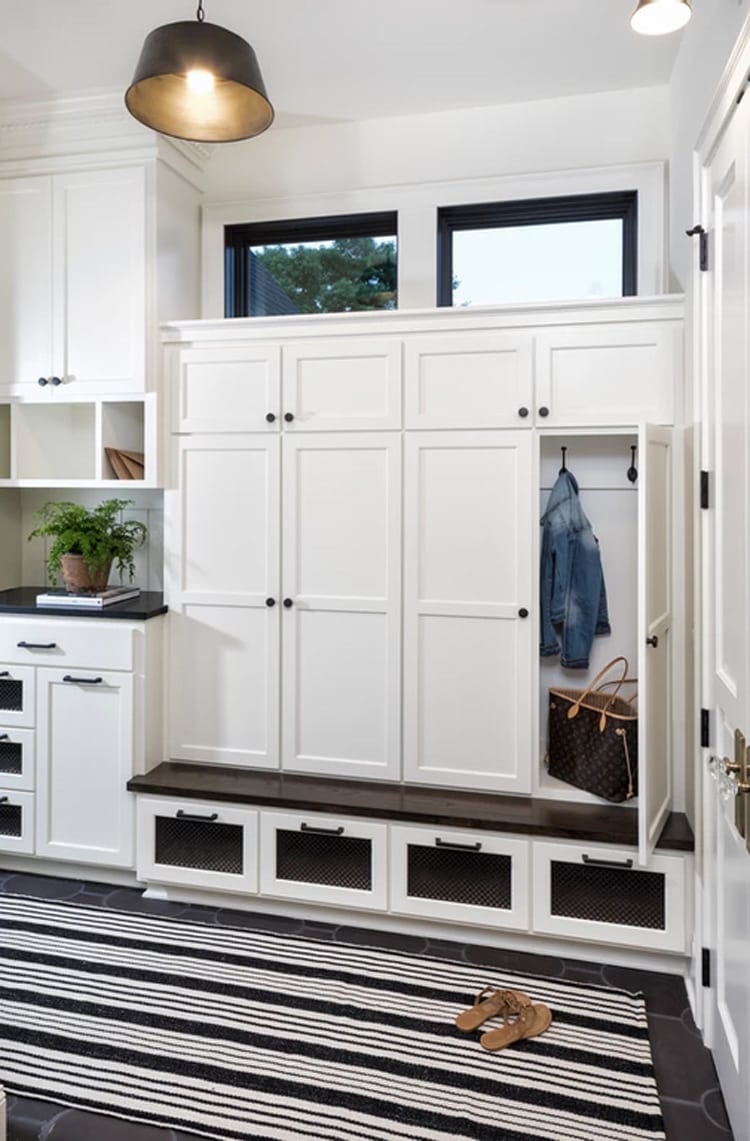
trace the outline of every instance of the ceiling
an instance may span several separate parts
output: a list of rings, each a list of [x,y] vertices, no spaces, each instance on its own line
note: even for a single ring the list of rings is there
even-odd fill
[[[277,117],[276,126],[421,113],[664,84],[668,81],[682,33],[653,39],[633,33],[628,22],[635,0],[378,0],[377,4],[356,0],[203,0],[207,20],[235,31],[254,45]],[[146,34],[157,25],[195,18],[196,0],[5,0],[0,41],[0,100],[38,99],[93,92],[125,91]]]

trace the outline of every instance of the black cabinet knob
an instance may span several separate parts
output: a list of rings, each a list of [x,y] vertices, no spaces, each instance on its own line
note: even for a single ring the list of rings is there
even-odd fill
[[[274,606],[275,606],[276,602],[275,598],[269,597],[265,599],[265,605],[270,608]]]
[[[525,406],[521,406],[518,410],[519,417],[524,418],[528,417],[529,413],[529,409]]]
[[[290,598],[285,598],[283,601],[283,606],[286,608],[291,608],[293,605],[293,600]]]
[[[538,411],[539,417],[546,418],[549,414],[549,408],[545,406],[541,406]]]
[[[55,387],[59,386],[62,382],[61,377],[54,376],[50,379],[50,383]]]
[[[276,421],[276,415],[272,412],[268,412],[265,417],[267,422],[272,423]]]
[[[43,387],[47,385],[48,381],[46,377],[39,377],[38,380],[38,385]]]
[[[528,617],[529,613],[528,609],[524,607],[521,607],[518,612],[519,617],[524,619]]]
[[[290,412],[286,412],[284,415],[284,420],[289,423],[293,421],[294,419],[294,414]]]
[[[654,636],[646,638],[646,644],[654,648],[658,648],[658,636]]]

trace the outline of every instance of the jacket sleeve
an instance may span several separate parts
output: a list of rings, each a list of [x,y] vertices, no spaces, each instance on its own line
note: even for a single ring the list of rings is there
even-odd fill
[[[553,527],[548,522],[543,528],[540,576],[540,656],[557,656],[562,648],[554,625],[561,623],[564,619],[570,569],[570,547],[567,532]]]

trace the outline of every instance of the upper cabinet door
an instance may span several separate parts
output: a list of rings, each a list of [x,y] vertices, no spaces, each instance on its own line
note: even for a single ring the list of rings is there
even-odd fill
[[[280,391],[280,347],[247,344],[239,347],[216,347],[182,350],[171,357],[172,431],[176,433],[215,433],[261,431],[272,433],[278,430],[281,422]]]
[[[25,391],[38,391],[38,379],[50,377],[52,368],[52,278],[51,274],[52,184],[49,177],[0,180],[0,344],[0,390],[20,395]]]
[[[53,207],[53,367],[69,392],[92,394],[143,390],[146,386],[146,258],[145,169],[138,167],[55,175]]]
[[[682,322],[636,321],[589,325],[562,325],[538,331],[536,342],[536,384],[535,413],[537,426],[608,426],[635,425],[645,421],[657,424],[674,423],[675,383],[681,367]]]
[[[646,863],[658,839],[671,803],[671,688],[672,569],[670,552],[673,516],[671,435],[669,431],[645,426],[639,436],[639,538],[638,549],[639,635],[638,673],[639,681],[639,737],[638,750],[639,790],[638,794],[640,861]]]
[[[536,524],[531,466],[532,436],[524,432],[445,432],[407,433],[405,444],[404,675],[404,777],[411,781],[491,791],[530,792],[531,780],[532,664],[537,592],[532,567],[533,528]]]
[[[285,345],[283,349],[283,414],[285,431],[331,431],[392,429],[401,428],[401,341],[391,338],[341,337],[306,341]]]
[[[409,428],[481,428],[530,427],[533,422],[533,339],[530,335],[519,335],[500,332],[489,335],[453,334],[434,336],[414,336],[407,341],[405,349],[405,426]]]

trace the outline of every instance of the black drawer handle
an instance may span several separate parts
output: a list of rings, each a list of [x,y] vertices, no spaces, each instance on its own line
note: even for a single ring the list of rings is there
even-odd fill
[[[293,606],[293,599],[288,597],[283,599],[283,606],[288,609]]]
[[[17,644],[17,648],[35,649],[41,649],[48,650],[57,648],[57,644],[55,642],[45,643],[33,643],[25,641],[19,641]]]
[[[294,420],[294,414],[291,412],[286,412],[284,415],[285,422],[290,423]]]
[[[276,415],[272,412],[268,412],[265,417],[265,418],[268,423],[274,423],[276,419]]]
[[[8,796],[2,796],[4,797],[0,797],[0,805],[7,803],[9,799]]]
[[[633,867],[633,859],[629,858],[622,861],[613,861],[589,856],[586,854],[582,854],[582,860],[584,864],[592,866],[610,867],[617,868],[624,868],[629,869]]]
[[[70,675],[64,675],[62,679],[64,683],[91,685],[103,684],[103,677],[90,678],[82,677],[77,677]]]
[[[521,406],[518,410],[519,417],[524,418],[528,417],[529,413],[529,409],[525,406]]]
[[[545,406],[541,406],[538,410],[539,417],[546,418],[549,414],[549,408]]]
[[[5,733],[1,734],[0,735],[0,741],[10,740],[9,739],[9,734]]]
[[[206,822],[215,822],[220,815],[216,812],[209,815],[204,815],[191,813],[181,810],[177,810],[176,817],[180,819],[186,820]]]
[[[309,825],[303,821],[300,826],[300,831],[325,835],[334,835],[341,836],[344,832],[344,826],[339,826],[336,828],[327,828]]]
[[[269,597],[265,599],[265,605],[270,608],[275,607],[276,601],[273,597]]]
[[[1,672],[0,673],[0,677],[10,677],[10,671],[3,671]]]
[[[479,852],[482,846],[482,842],[468,843],[467,844],[456,842],[446,841],[439,837],[435,837],[435,846],[440,848],[467,851]]]

